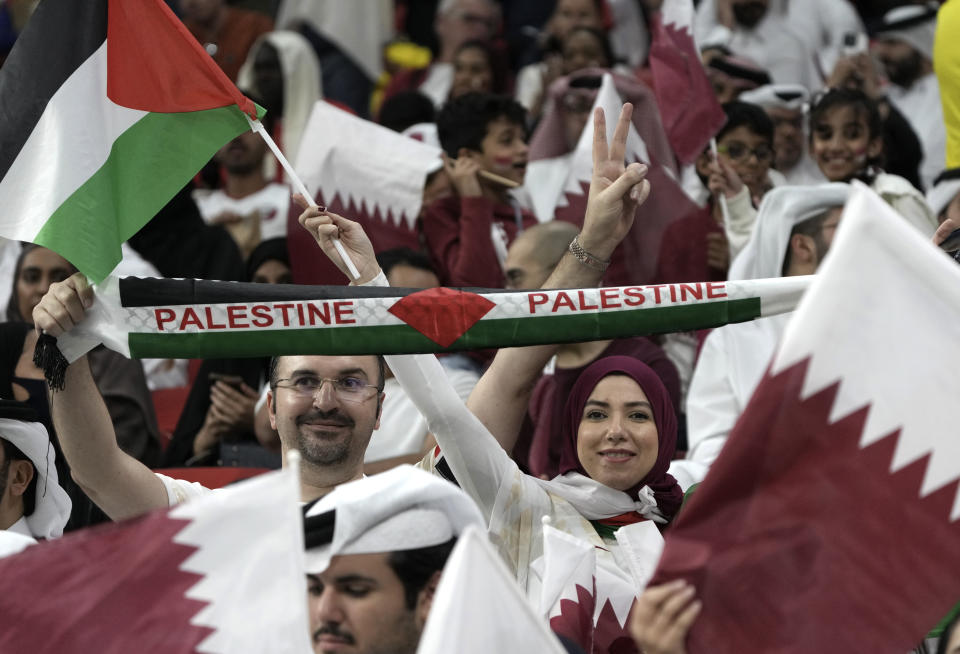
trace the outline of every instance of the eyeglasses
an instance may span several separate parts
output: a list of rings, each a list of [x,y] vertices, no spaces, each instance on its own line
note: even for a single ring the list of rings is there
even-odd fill
[[[370,399],[382,390],[379,386],[371,385],[356,377],[345,377],[333,379],[307,375],[277,380],[276,387],[288,389],[294,392],[300,398],[314,398],[318,392],[322,389],[324,382],[330,382],[336,397],[340,400],[345,402],[360,403]]]
[[[769,146],[761,145],[754,149],[749,148],[746,144],[745,144],[736,141],[717,147],[718,152],[725,153],[732,161],[739,162],[748,159],[750,154],[756,156],[757,160],[762,163],[771,161],[773,155],[773,151]]]

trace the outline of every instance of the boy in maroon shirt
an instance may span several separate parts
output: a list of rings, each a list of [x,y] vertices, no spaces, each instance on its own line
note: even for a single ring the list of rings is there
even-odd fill
[[[454,196],[436,200],[424,213],[420,227],[443,286],[502,288],[504,276],[502,268],[508,246],[520,231],[537,223],[533,214],[520,208],[508,193],[510,188],[506,183],[492,180],[482,174],[484,170],[519,185],[523,183],[528,153],[525,109],[510,98],[488,94],[470,93],[448,102],[437,116],[438,135],[444,152],[445,169],[456,191]]]

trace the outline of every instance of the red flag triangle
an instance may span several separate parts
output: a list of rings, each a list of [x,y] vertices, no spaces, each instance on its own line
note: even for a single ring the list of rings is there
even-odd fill
[[[450,346],[496,305],[488,299],[476,294],[443,287],[438,287],[417,292],[407,296],[388,308],[390,312],[433,341],[444,347]]]
[[[108,17],[108,71],[107,96],[120,106],[151,112],[170,113],[206,110],[235,104],[252,118],[256,116],[255,104],[241,93],[162,0],[109,0]]]

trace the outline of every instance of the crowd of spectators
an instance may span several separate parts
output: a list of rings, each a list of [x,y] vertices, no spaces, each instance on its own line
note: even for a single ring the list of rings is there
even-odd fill
[[[939,2],[829,0],[699,0],[692,31],[726,123],[688,166],[671,154],[658,118],[648,52],[663,0],[166,0],[173,11],[230,79],[267,110],[263,124],[291,161],[312,143],[303,136],[311,110],[320,101],[439,147],[441,154],[425,185],[411,247],[375,251],[358,224],[292,198],[290,182],[254,131],[233,139],[127,244],[117,275],[280,283],[344,284],[344,277],[302,279],[287,243],[306,234],[344,271],[331,239],[337,234],[362,272],[352,283],[406,288],[467,287],[494,289],[577,288],[599,285],[651,190],[646,167],[624,160],[627,128],[636,129],[682,188],[690,204],[660,234],[650,278],[629,280],[636,284],[759,279],[814,274],[828,252],[853,181],[866,183],[928,240],[943,222],[960,227],[960,173],[946,169],[947,132],[933,60]],[[302,491],[308,515],[338,508],[335,487],[409,462],[457,483],[464,491],[409,475],[421,498],[388,500],[392,517],[343,538],[374,542],[309,560],[311,634],[317,653],[351,645],[359,652],[414,652],[444,562],[468,522],[485,527],[529,600],[539,602],[545,547],[538,517],[597,548],[605,592],[634,606],[631,621],[616,625],[609,641],[587,643],[550,621],[569,651],[683,653],[685,635],[700,609],[693,589],[678,585],[643,588],[623,543],[629,527],[637,538],[658,538],[680,509],[683,495],[702,481],[765,371],[789,315],[702,331],[412,358],[295,356],[257,359],[129,360],[101,345],[68,369],[64,391],[49,394],[32,356],[39,328],[62,333],[78,322],[93,293],[69,262],[47,248],[0,239],[0,346],[5,354],[0,390],[0,527],[40,540],[206,495],[190,471],[196,467],[279,468],[282,454],[296,448],[303,454]],[[584,216],[560,216],[580,135],[593,134],[591,111],[606,74],[637,113],[620,116],[621,132],[593,154],[593,184]],[[37,1],[10,0],[0,5],[0,58],[11,49]],[[360,607],[354,592],[373,596],[390,582],[403,590],[403,601]],[[960,652],[956,621],[943,632],[939,652]],[[362,590],[345,590],[337,577],[363,572]],[[36,495],[39,476],[54,492]]]

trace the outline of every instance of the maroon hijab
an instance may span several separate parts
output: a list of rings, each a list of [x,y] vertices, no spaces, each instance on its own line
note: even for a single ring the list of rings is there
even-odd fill
[[[624,492],[636,499],[642,486],[649,486],[654,493],[658,506],[666,519],[671,520],[681,505],[683,494],[675,479],[667,472],[675,451],[677,435],[677,421],[669,394],[657,374],[648,366],[635,358],[624,356],[612,356],[599,359],[584,370],[575,383],[569,395],[561,427],[562,431],[560,442],[560,474],[575,471],[588,476],[577,455],[577,433],[586,403],[598,383],[604,378],[612,374],[622,374],[631,378],[641,387],[652,407],[653,415],[658,434],[658,455],[653,467],[639,483]]]

